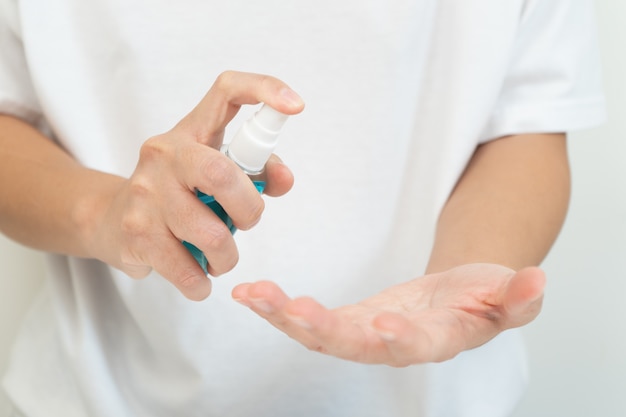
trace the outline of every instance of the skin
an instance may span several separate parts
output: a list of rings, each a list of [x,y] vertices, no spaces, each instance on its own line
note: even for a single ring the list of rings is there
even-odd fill
[[[329,310],[309,297],[291,299],[275,284],[268,281],[239,285],[233,289],[232,297],[308,348],[352,361],[400,366],[449,359],[464,350],[481,345],[505,329],[523,325],[534,319],[541,309],[545,276],[537,266],[555,239],[565,216],[569,194],[569,176],[564,134],[510,136],[479,146],[440,216],[435,243],[426,274],[357,303]],[[154,269],[192,300],[202,300],[210,294],[211,282],[180,242],[190,241],[208,255],[210,275],[216,276],[231,270],[238,261],[236,244],[225,225],[193,196],[195,187],[218,198],[239,229],[248,230],[260,220],[264,202],[242,171],[218,151],[226,126],[242,105],[263,102],[286,114],[298,114],[305,104],[287,85],[273,77],[229,71],[221,75],[200,103],[171,130],[145,141],[134,173],[128,179],[87,169],[29,125],[9,116],[0,116],[0,231],[19,242],[42,250],[101,260],[139,279]],[[267,194],[276,197],[288,192],[294,182],[291,172],[275,155],[266,166]]]
[[[149,139],[143,144],[135,171],[129,179],[85,168],[59,147],[27,124],[9,116],[0,116],[0,231],[23,244],[46,251],[98,259],[121,270],[134,278],[143,278],[153,269],[171,282],[189,299],[202,300],[210,294],[211,282],[180,242],[184,240],[192,243],[204,252],[209,261],[209,274],[217,276],[231,270],[238,261],[237,247],[227,227],[193,195],[196,188],[214,196],[228,212],[237,228],[245,231],[258,223],[264,207],[263,200],[247,176],[231,161],[217,150],[221,145],[225,127],[242,105],[263,102],[286,114],[297,114],[304,108],[303,100],[283,82],[272,77],[250,73],[226,72],[219,76],[202,101],[170,131]],[[293,177],[289,169],[275,155],[266,165],[267,186],[265,194],[279,197],[292,187]]]
[[[266,281],[236,286],[232,293],[233,297],[289,336],[310,349],[352,361],[400,366],[447,360],[465,350],[480,346],[504,330],[528,324],[540,313],[546,279],[543,271],[536,267],[545,256],[562,226],[569,200],[570,178],[564,134],[530,134],[505,137],[479,146],[445,206],[439,219],[435,243],[425,275],[385,290],[356,304],[328,309],[308,297],[291,299],[276,284]]]

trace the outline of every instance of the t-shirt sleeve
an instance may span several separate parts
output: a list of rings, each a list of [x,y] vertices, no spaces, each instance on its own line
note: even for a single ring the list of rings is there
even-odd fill
[[[482,142],[506,135],[528,133],[550,133],[563,132],[592,127],[602,123],[605,118],[605,107],[602,86],[600,59],[597,42],[594,11],[592,0],[528,0],[525,5],[521,17],[516,44],[512,52],[509,69],[503,83],[501,92],[491,117],[481,138]]]
[[[12,0],[0,0],[0,113],[9,114],[20,118],[34,125],[38,125],[41,120],[41,109],[33,87],[20,33],[19,18],[16,2]]]

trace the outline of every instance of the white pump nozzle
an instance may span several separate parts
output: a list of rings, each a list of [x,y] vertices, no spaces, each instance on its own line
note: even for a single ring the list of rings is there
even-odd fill
[[[267,105],[265,103],[260,110],[247,120],[233,138],[225,153],[248,174],[257,174],[263,171],[264,166],[276,147],[278,140],[278,136],[288,116],[275,110]]]

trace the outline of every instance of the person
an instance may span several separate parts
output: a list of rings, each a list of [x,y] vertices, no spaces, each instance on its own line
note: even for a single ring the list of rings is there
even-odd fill
[[[603,106],[590,0],[484,0],[468,2],[437,0],[305,3],[217,1],[137,2],[63,0],[58,2],[1,0],[0,89],[0,230],[12,239],[48,253],[48,277],[17,338],[2,386],[17,416],[175,416],[505,416],[513,410],[527,379],[518,327],[532,321],[540,311],[546,278],[539,266],[559,232],[567,209],[570,183],[565,133],[602,122]],[[247,175],[218,150],[261,101],[289,116],[277,153],[265,166],[266,196],[259,195]],[[234,234],[195,197],[196,189],[216,197],[240,231]],[[208,278],[182,243],[197,245],[209,259]]]

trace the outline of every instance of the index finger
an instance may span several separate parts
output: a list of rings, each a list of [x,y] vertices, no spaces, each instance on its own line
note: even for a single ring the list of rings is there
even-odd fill
[[[286,83],[272,76],[260,74],[232,71],[225,71],[219,75],[210,89],[204,97],[192,111],[178,124],[177,128],[185,130],[196,138],[198,142],[216,147],[221,145],[223,130],[236,114],[243,104],[252,104],[265,103],[279,112],[289,115],[297,114],[303,110],[305,102]]]

